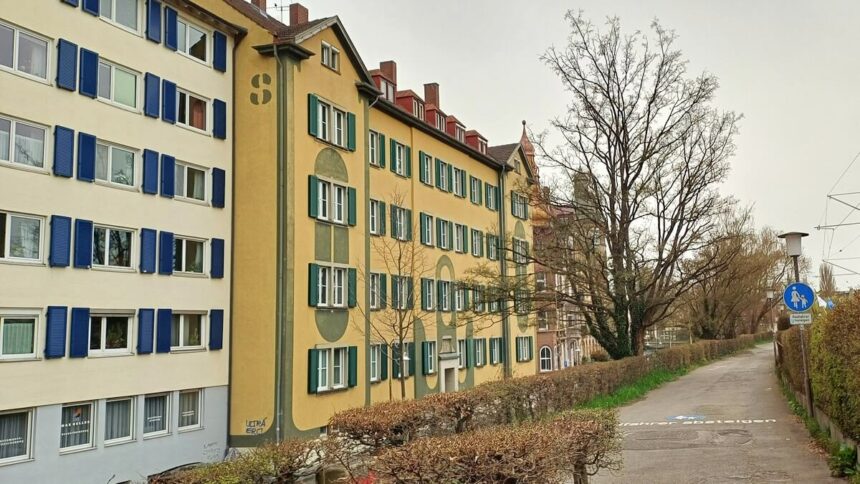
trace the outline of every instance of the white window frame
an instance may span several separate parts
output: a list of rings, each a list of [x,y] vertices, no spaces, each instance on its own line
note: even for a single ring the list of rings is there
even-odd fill
[[[348,187],[331,180],[318,178],[317,181],[317,214],[316,219],[342,225],[348,224],[349,204]],[[343,194],[339,205],[338,203],[338,192]],[[339,213],[338,208],[341,209]]]
[[[421,309],[432,311],[436,310],[435,301],[436,303],[435,288],[436,284],[435,280],[431,279],[426,279],[422,281],[427,284],[421,289],[426,293],[424,297],[426,305],[427,306]]]
[[[395,173],[401,176],[405,176],[405,165],[404,161],[405,153],[405,148],[403,144],[396,142],[395,147],[394,159],[391,161],[394,163]]]
[[[164,429],[150,432],[145,432],[146,426],[145,420],[141,431],[144,439],[171,434],[171,420],[172,402],[171,393],[157,393],[155,394],[150,394],[144,395],[143,402],[143,417],[146,418],[146,400],[152,398],[164,398],[165,402],[165,406],[162,418],[164,419]]]
[[[29,461],[33,459],[34,415],[34,409],[29,408],[27,409],[22,409],[6,410],[0,411],[0,415],[4,415],[26,413],[27,417],[26,440],[26,452],[22,455],[0,459],[0,466],[20,462]]]
[[[537,312],[536,319],[539,331],[545,331],[549,330],[549,322],[548,315],[547,311],[542,309]]]
[[[463,230],[466,226],[459,224],[454,224],[454,250],[461,253],[464,252],[463,237]]]
[[[379,133],[370,129],[369,134],[369,144],[368,148],[369,152],[369,163],[374,166],[380,166],[379,155]]]
[[[372,310],[381,309],[381,274],[377,273],[370,273],[369,283],[370,287],[369,286],[370,308]]]
[[[451,240],[450,239],[449,229],[449,225],[447,221],[443,220],[439,227],[439,232],[437,235],[440,247],[443,248],[449,248]]]
[[[198,203],[206,203],[208,195],[207,191],[210,170],[202,166],[180,161],[176,161],[175,166],[183,170],[183,182],[182,191],[181,195],[174,184],[174,196],[177,198]],[[189,169],[199,171],[203,173],[203,194],[202,198],[197,198],[188,196],[187,191],[187,187],[188,173]]]
[[[332,208],[331,212],[332,216],[332,222],[339,224],[344,224],[347,217],[347,211],[348,197],[347,188],[344,186],[336,184],[331,184],[332,190],[331,189],[332,197]]]
[[[519,348],[519,353],[522,357],[517,361],[522,362],[531,361],[528,357],[530,350],[529,352],[528,338],[523,336],[517,336],[517,344]]]
[[[483,184],[481,180],[475,177],[470,176],[470,201],[474,204],[479,204],[479,196],[482,194]],[[477,189],[475,188],[477,184]]]
[[[488,209],[495,211],[499,210],[498,209],[498,199],[496,195],[498,187],[491,185],[487,185],[491,187],[492,196],[486,202]],[[484,194],[486,197],[486,193]],[[486,188],[485,191],[486,192]]]
[[[210,117],[212,112],[211,105],[211,99],[181,88],[177,87],[176,104],[177,113],[176,120],[176,124],[180,126],[194,131],[200,133],[208,135],[212,125]],[[205,112],[204,116],[205,122],[205,127],[201,129],[190,124],[191,114],[191,104],[188,98],[193,97],[204,102],[205,106]],[[185,122],[180,122],[180,112],[179,114],[180,98],[182,95],[186,96],[185,110],[184,114],[185,118]]]
[[[325,41],[321,41],[321,64],[339,73],[340,50]]]
[[[203,391],[200,389],[186,389],[178,392],[177,399],[177,430],[180,432],[193,430],[197,430],[203,428]],[[196,392],[197,396],[197,408],[195,409],[197,420],[196,424],[181,426],[179,422],[181,418],[180,411],[181,413],[181,399],[183,394],[191,394]]]
[[[427,348],[427,360],[429,363],[428,367],[426,370],[428,374],[436,374],[436,358],[437,360],[436,351],[436,341],[428,341]]]
[[[483,153],[481,154],[486,154],[487,148],[487,142],[484,140],[479,139],[478,142],[478,146],[479,152]]]
[[[395,214],[394,227],[391,228],[396,229],[397,239],[402,241],[406,240],[407,236],[406,221],[406,210],[400,207],[395,207],[394,214]]]
[[[434,186],[434,164],[433,157],[429,155],[424,154],[423,172],[422,176],[424,181],[427,185]]]
[[[493,365],[500,363],[501,344],[501,340],[497,338],[490,338],[489,350],[490,354],[490,364]]]
[[[9,160],[4,160],[0,159],[0,165],[4,165],[20,169],[43,172],[48,173],[48,169],[46,162],[49,150],[53,152],[52,139],[49,128],[41,124],[19,119],[6,115],[0,114],[0,119],[10,122],[9,131],[9,143],[8,147],[9,156]],[[41,130],[43,134],[42,153],[41,165],[30,165],[15,160],[16,156],[15,143],[17,128],[18,124],[22,124],[29,128]]]
[[[369,360],[370,364],[369,371],[369,377],[371,382],[378,382],[381,378],[381,361],[382,357],[381,346],[378,344],[371,344],[369,351]]]
[[[498,240],[499,240],[498,236],[488,234],[486,237],[487,242],[489,242],[487,246],[487,255],[488,259],[493,260],[498,260]]]
[[[331,115],[331,105],[319,99],[318,104],[318,124],[317,137],[324,141],[330,142],[330,131],[332,122]]]
[[[369,231],[371,235],[380,235],[380,225],[379,221],[380,213],[380,208],[379,201],[371,199],[370,202]],[[383,216],[385,214],[380,214]]]
[[[476,257],[480,257],[483,243],[483,237],[481,237],[481,232],[476,230],[471,230],[471,255]]]
[[[37,359],[37,348],[39,344],[39,330],[41,322],[40,311],[36,309],[0,309],[0,361],[9,360],[22,360]],[[34,319],[32,338],[32,349],[31,353],[11,354],[7,355],[2,353],[4,332],[4,326],[7,319]]]
[[[348,273],[347,268],[334,266],[332,269],[331,294],[331,307],[342,308],[347,306],[347,297]]]
[[[347,387],[347,378],[348,374],[347,370],[348,362],[348,347],[338,347],[332,349],[331,382],[331,389],[335,390],[345,388]]]
[[[463,142],[465,142],[465,128],[459,125],[455,125],[455,137],[458,141]]]
[[[452,172],[452,176],[453,192],[456,195],[461,195],[463,187],[461,184],[461,179],[460,174],[463,171],[453,166]]]
[[[398,282],[396,285],[396,289],[398,292],[398,301],[399,303],[397,309],[407,309],[410,298],[409,289],[409,278],[406,276],[392,276],[392,281],[394,281],[394,277],[397,277]],[[394,285],[394,282],[391,283]]]
[[[317,299],[317,307],[326,307],[336,309],[346,308],[348,304],[348,296],[349,292],[348,285],[348,266],[327,264],[319,266],[317,286],[318,290]],[[340,286],[336,286],[336,274],[342,274],[342,280]]]
[[[384,79],[380,79],[380,91],[382,91],[384,98],[390,102],[394,103],[396,100],[396,85]]]
[[[475,312],[484,312],[485,304],[482,291],[480,288],[473,288],[472,291],[472,303]]]
[[[551,372],[553,369],[553,362],[552,351],[549,346],[542,346],[539,350],[539,372]],[[544,349],[550,354],[548,356],[544,357]],[[548,368],[545,368],[544,363],[548,363]]]
[[[317,375],[318,380],[317,387],[317,393],[320,393],[344,389],[348,387],[349,364],[349,356],[348,347],[344,346],[326,347],[318,348]],[[341,363],[338,372],[340,375],[340,383],[335,384],[335,354],[341,354]]]
[[[5,233],[5,237],[0,242],[3,246],[3,257],[0,257],[0,262],[8,262],[32,264],[41,264],[44,258],[45,230],[45,220],[43,217],[6,211],[0,211],[1,214],[6,216]],[[34,259],[21,257],[13,257],[10,255],[11,241],[11,218],[13,217],[39,221],[39,241],[38,246],[39,250],[38,257]]]
[[[97,419],[95,402],[91,401],[85,401],[83,402],[79,402],[63,404],[61,408],[60,423],[60,441],[62,442],[63,425],[62,416],[62,410],[67,407],[84,406],[89,406],[90,410],[88,436],[88,443],[67,447],[60,447],[60,453],[65,453],[74,452],[80,450],[95,448],[95,431]]]
[[[176,52],[194,61],[208,66],[211,65],[213,55],[212,51],[213,41],[213,32],[197,23],[193,22],[182,16],[177,16],[177,22],[185,23],[185,37],[184,41],[185,45],[185,50],[180,49],[178,38]],[[206,43],[205,49],[206,55],[206,59],[202,60],[188,52],[191,46],[189,41],[190,27],[192,27],[205,35]],[[177,24],[177,34],[179,29]]]
[[[179,316],[179,344],[174,346],[171,339],[171,351],[201,350],[206,348],[206,330],[207,316],[204,312],[186,311],[173,311],[172,316]],[[184,329],[186,324],[186,320],[185,316],[191,316],[189,315],[199,316],[200,320],[200,345],[188,345],[184,340]],[[171,336],[173,329],[173,320],[171,320]]]
[[[435,124],[437,129],[441,131],[446,131],[446,127],[447,117],[439,112],[437,110],[436,115],[436,120]]]
[[[333,351],[333,348],[319,348],[317,355],[318,360],[317,363],[317,392],[324,392],[330,390],[330,376],[331,378],[330,369],[331,355]]]
[[[89,337],[87,341],[88,357],[94,357],[109,356],[128,355],[132,355],[133,335],[133,329],[132,322],[134,318],[133,314],[129,313],[117,313],[92,311],[88,323],[88,331]],[[106,348],[107,338],[107,318],[126,318],[126,347],[110,349]],[[100,318],[100,336],[99,334],[100,346],[99,350],[90,348],[93,336],[93,328],[92,321],[96,318]]]
[[[547,285],[546,272],[542,271],[538,271],[535,275],[535,289],[538,291],[542,291],[547,289]]]
[[[105,409],[104,442],[105,446],[133,441],[135,440],[135,426],[137,415],[137,410],[136,406],[137,402],[136,397],[132,396],[130,397],[123,397],[106,399],[105,404]],[[129,435],[112,439],[107,439],[107,424],[108,420],[107,415],[108,403],[119,401],[129,401],[130,411],[130,418],[128,430],[129,431]]]
[[[526,246],[527,242],[525,239],[514,237],[513,240],[514,258],[514,262],[518,264],[525,264],[528,262],[528,258]]]
[[[317,201],[317,219],[322,220],[329,220],[330,206],[332,196],[331,195],[331,183],[324,180],[318,180]]]
[[[435,219],[434,217],[427,214],[422,214],[426,221],[422,235],[422,243],[432,246],[434,243],[433,235]]]
[[[417,99],[413,98],[413,115],[418,118],[422,120],[424,119],[424,103],[423,103]]]
[[[98,178],[97,168],[94,178],[94,182],[100,184],[124,189],[135,190],[138,179],[137,171],[140,157],[139,150],[125,146],[120,145],[102,140],[97,140],[97,153],[99,147],[103,147],[107,149],[108,156],[107,159],[107,179]],[[112,168],[114,160],[114,150],[119,150],[131,153],[133,162],[132,171],[132,179],[130,184],[125,184],[113,181],[112,176]]]
[[[439,163],[440,168],[439,173],[439,188],[444,191],[447,191],[447,181],[448,177],[447,175],[448,171],[447,168],[449,164],[446,162],[440,160]]]
[[[106,269],[133,270],[136,267],[134,263],[136,246],[135,242],[136,236],[136,231],[132,229],[103,225],[98,225],[94,224],[92,237],[93,245],[92,264],[93,268]],[[111,265],[109,261],[111,246],[110,232],[125,232],[130,234],[129,262],[128,266]],[[95,238],[95,234],[96,230],[105,230],[104,264],[100,264],[96,263],[95,253],[96,249]],[[183,246],[183,259],[185,254]]]
[[[6,22],[0,21],[0,25],[13,30],[12,61],[12,66],[10,67],[0,65],[0,70],[8,72],[33,80],[47,84],[52,83],[49,79],[53,63],[52,54],[52,48],[53,42],[48,38],[17,26]],[[45,77],[40,77],[18,69],[20,41],[20,36],[22,33],[35,39],[44,42],[46,45]]]
[[[485,356],[483,352],[483,339],[473,339],[475,362],[475,367],[481,367],[486,365],[486,361]]]
[[[208,253],[207,242],[205,239],[176,235],[174,239],[174,245],[176,241],[182,241],[182,253],[181,270],[177,270],[174,266],[174,272],[183,275],[201,276],[206,274],[207,266],[207,260],[206,258]],[[187,257],[188,253],[187,246],[188,242],[200,243],[202,252],[202,262],[201,271],[187,271]],[[174,258],[175,256],[175,246],[174,248]],[[133,235],[132,240],[135,239]]]
[[[141,74],[138,72],[103,58],[99,57],[98,77],[101,77],[101,69],[102,63],[110,68],[109,97],[103,97],[99,91],[100,80],[97,84],[97,99],[108,104],[124,109],[136,112],[140,112],[141,99]],[[122,103],[116,100],[116,76],[115,74],[117,70],[121,71],[134,77],[135,81],[134,90],[134,106],[130,106]],[[188,107],[188,102],[185,106]]]
[[[328,266],[320,266],[318,274],[318,306],[329,306],[330,302],[329,294],[330,288],[330,283],[332,268]]]
[[[457,288],[454,293],[455,295],[455,311],[463,311],[465,306],[465,290],[467,289],[461,288]]]
[[[451,281],[444,281],[443,279],[440,283],[439,293],[437,296],[438,301],[440,310],[445,311],[451,311]]]
[[[466,339],[458,339],[458,369],[466,369],[466,361],[467,357],[466,352],[467,348],[466,347]]]
[[[337,146],[342,147],[346,147],[346,119],[347,115],[343,110],[336,108],[332,108],[332,119],[333,123],[332,128],[333,130],[331,142]]]
[[[137,0],[134,0],[136,12],[136,24],[135,29],[120,23],[116,19],[116,14],[117,10],[116,8],[117,0],[109,0],[111,3],[111,9],[112,17],[108,17],[103,14],[103,9],[99,5],[99,17],[104,21],[119,28],[135,34],[140,35],[140,30],[142,14],[141,6],[143,3]]]

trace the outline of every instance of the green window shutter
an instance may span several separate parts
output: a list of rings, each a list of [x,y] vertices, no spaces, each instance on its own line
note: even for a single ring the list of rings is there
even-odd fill
[[[444,222],[441,218],[437,217],[436,220],[436,246],[442,249],[441,226],[443,222],[444,224]]]
[[[521,349],[521,345],[519,343],[519,338],[518,336],[515,340],[516,344],[516,361],[519,362],[523,361]]]
[[[467,178],[465,170],[461,170],[460,173],[460,183],[461,193],[457,195],[461,197],[461,198],[465,197],[467,192],[467,188],[466,184]]]
[[[411,147],[405,145],[404,150],[405,176],[410,179],[412,175],[412,164],[411,151]]]
[[[415,361],[416,357],[415,350],[415,343],[407,343],[407,347],[409,359],[408,366],[408,376],[414,376],[415,372]]]
[[[436,308],[439,312],[443,310],[441,293],[442,295],[442,281],[436,281]]]
[[[533,360],[533,356],[534,350],[533,352],[534,345],[532,336],[528,336],[529,351],[529,355],[528,359],[529,361]]]
[[[435,184],[436,188],[442,189],[443,188],[440,183],[441,183],[441,161],[438,157],[435,160]]]
[[[492,194],[492,188],[489,184],[485,182],[484,185],[484,191],[486,192],[485,201],[485,206],[490,209],[490,202]]]
[[[467,368],[473,368],[475,362],[474,343],[474,339],[470,338],[466,340],[466,364]]]
[[[357,355],[357,346],[349,346],[348,349],[348,387],[355,387],[357,384],[357,368],[358,364]]]
[[[479,256],[483,257],[484,255],[484,246],[483,239],[484,241],[484,236],[483,232],[479,231],[479,246],[480,250],[479,252]]]
[[[309,305],[314,307],[318,305],[319,279],[319,265],[310,262],[309,267],[308,302]]]
[[[390,141],[390,170],[396,173],[396,148],[397,144],[396,140],[392,138]]]
[[[356,147],[356,119],[355,114],[351,113],[347,113],[347,149],[351,151],[355,151]]]
[[[352,187],[347,188],[348,200],[347,199],[348,206],[348,223],[351,227],[356,225],[357,206],[356,208],[357,200],[356,189]]]
[[[378,137],[379,165],[381,168],[385,168],[386,156],[385,157],[386,151],[386,147],[385,136],[379,132]]]
[[[470,253],[470,245],[469,228],[464,225],[461,229],[461,236],[463,240],[463,252],[467,254]]]
[[[319,350],[315,349],[310,349],[308,352],[308,394],[316,394],[319,385],[318,378],[318,368]]]
[[[453,191],[453,166],[449,164],[447,167],[447,187],[446,189],[449,193]]]
[[[420,243],[427,245],[426,235],[427,215],[423,212],[419,214],[420,220],[419,226],[420,232]]]
[[[430,363],[429,342],[425,341],[426,342],[422,342],[422,375],[430,375]]]
[[[488,256],[491,254],[491,244],[493,244],[494,243],[492,235],[488,235],[486,238],[486,244],[487,248],[486,249]]]
[[[413,278],[409,277],[405,279],[407,286],[407,291],[408,299],[406,302],[407,309],[414,309],[414,287]]]
[[[412,210],[407,208],[405,217],[406,231],[406,240],[411,242],[413,236],[412,231]]]
[[[348,308],[356,307],[357,303],[357,270],[354,268],[350,268],[347,270],[348,278],[347,284],[348,294]]]
[[[449,235],[448,242],[448,248],[449,250],[453,249],[453,234],[454,226],[453,222],[448,222],[448,231]]]
[[[397,231],[396,216],[397,208],[393,203],[390,207],[391,231],[391,237],[396,239],[398,236]]]
[[[379,212],[377,215],[379,222],[379,234],[382,236],[386,235],[386,218],[387,213],[386,209],[386,205],[383,201],[378,202]]]
[[[319,137],[318,128],[318,99],[316,95],[312,94],[308,94],[308,128],[309,134],[315,137]]]
[[[384,345],[380,345],[380,380],[382,381],[387,380],[388,376],[388,367],[389,353],[387,345],[383,344]]]
[[[402,354],[399,343],[392,343],[391,347],[392,373],[392,378],[398,378],[400,372],[399,370],[401,366],[402,360]]]
[[[400,280],[399,276],[393,275],[391,277],[392,284],[391,299],[392,303],[392,307],[396,308],[400,308],[399,299],[399,294]]]
[[[481,338],[481,342],[483,359],[484,359],[483,363],[486,364],[488,360],[488,350],[487,339],[485,338]]]
[[[483,203],[483,188],[482,183],[479,179],[477,185],[477,201],[478,205],[484,204]]]
[[[528,197],[521,197],[523,198],[524,212],[524,219],[527,220],[529,219],[529,201]]]
[[[428,184],[429,182],[426,178],[425,173],[426,163],[427,161],[425,157],[426,156],[423,151],[419,151],[419,180],[423,183]]]
[[[313,218],[317,218],[319,214],[318,211],[318,191],[319,189],[318,178],[311,174],[308,179],[308,212],[309,216]]]
[[[385,309],[387,306],[387,274],[380,274],[379,278],[380,280],[379,296],[380,300],[380,308]]]
[[[498,337],[500,350],[499,355],[499,362],[502,363],[506,362],[507,358],[508,350],[509,350],[506,344],[504,337]]]
[[[421,278],[421,310],[428,310],[428,299],[427,282],[427,278]]]

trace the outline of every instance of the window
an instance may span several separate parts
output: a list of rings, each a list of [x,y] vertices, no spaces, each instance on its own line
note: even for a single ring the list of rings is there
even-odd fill
[[[376,273],[370,273],[370,309],[380,309],[381,305],[381,275]]]
[[[405,169],[404,156],[404,146],[399,143],[395,143],[395,147],[394,158],[392,162],[394,166],[395,173],[402,176],[406,175]]]
[[[393,225],[392,229],[393,229],[397,239],[402,240],[406,240],[407,238],[406,211],[399,207],[394,207],[394,216]]]
[[[439,168],[438,173],[438,178],[436,186],[445,191],[447,191],[449,186],[448,175],[448,164],[442,161],[437,158],[437,164]]]
[[[436,117],[436,128],[441,131],[445,131],[446,129],[446,119],[445,115],[442,114],[437,112]]]
[[[499,237],[492,235],[487,235],[487,257],[491,260],[498,260],[498,243]]]
[[[433,279],[422,279],[422,293],[423,305],[422,309],[427,310],[435,310],[434,299],[435,287],[435,283]]]
[[[206,200],[206,170],[186,164],[177,162],[175,165],[175,196],[203,201]]]
[[[544,346],[540,348],[539,357],[540,371],[545,372],[552,371],[552,351],[548,346]]]
[[[413,98],[413,115],[417,117],[422,120],[423,120],[425,116],[424,109],[424,104],[417,100]]]
[[[517,238],[513,238],[513,254],[514,262],[518,264],[526,264],[528,261],[528,244],[525,240]]]
[[[464,127],[460,125],[456,125],[455,128],[455,137],[458,141],[463,142],[465,141],[465,129]]]
[[[33,414],[32,410],[16,410],[0,412],[0,464],[4,464],[31,458],[33,421]]]
[[[466,339],[462,339],[458,341],[458,368],[462,369],[466,367]]]
[[[318,380],[318,392],[345,388],[347,385],[348,347],[341,347],[339,348],[327,348],[318,350],[318,360],[317,364]]]
[[[548,324],[548,315],[546,310],[540,310],[537,314],[538,329],[544,331],[549,329]]]
[[[0,161],[9,162],[26,166],[44,168],[46,130],[47,129],[9,118],[0,117]]]
[[[327,220],[335,223],[342,224],[346,223],[346,216],[348,208],[348,198],[347,187],[326,181],[322,180],[317,180],[318,187],[317,192],[317,219],[322,220]]]
[[[458,311],[463,311],[465,308],[465,304],[466,288],[457,288],[455,292],[455,309]]]
[[[83,403],[64,405],[61,412],[60,445],[61,451],[67,451],[93,447],[93,435],[94,425],[93,402]]]
[[[120,229],[95,226],[93,230],[93,265],[97,266],[127,268],[131,268],[132,252],[132,245],[133,235],[132,231]]]
[[[444,311],[449,311],[451,308],[450,303],[451,285],[451,281],[439,281],[438,305],[439,310]]]
[[[201,405],[201,390],[188,390],[179,392],[179,399],[178,404],[179,408],[178,425],[178,430],[186,430],[201,427],[200,413]]]
[[[332,274],[333,274],[332,283],[332,305],[336,307],[343,307],[345,304],[347,271],[343,268],[334,268]]]
[[[422,221],[421,232],[421,243],[427,245],[433,245],[433,217],[429,215],[422,213],[421,216]]]
[[[420,165],[421,172],[420,181],[428,185],[433,185],[433,169],[432,164],[433,158],[429,155],[422,153],[423,161]]]
[[[138,4],[137,0],[100,0],[99,11],[100,16],[112,22],[136,32],[138,31]]]
[[[346,114],[342,111],[337,109],[333,109],[334,128],[334,132],[333,143],[341,147],[345,146],[345,134]]]
[[[333,350],[332,381],[332,388],[344,388],[346,379],[345,376],[345,371],[347,363],[347,348],[337,348]]]
[[[129,441],[133,439],[134,420],[134,398],[107,399],[105,406],[104,440],[105,444],[109,444]]]
[[[470,176],[470,201],[475,204],[481,204],[481,191],[482,183],[480,179]]]
[[[380,221],[384,216],[381,208],[380,202],[376,200],[370,200],[370,224],[369,230],[372,235],[381,235],[381,230]]]
[[[144,422],[143,433],[144,437],[162,435],[169,433],[169,394],[160,394],[158,395],[147,395],[144,399]]]
[[[322,42],[321,55],[321,60],[322,64],[331,69],[337,71],[339,70],[339,65],[340,53],[338,49],[331,45],[325,42]]]
[[[485,184],[486,190],[485,196],[487,208],[494,211],[498,210],[498,195],[499,191],[498,188],[488,184]]]
[[[465,172],[457,168],[453,168],[453,193],[458,196],[465,197],[466,193],[465,180]]]
[[[432,374],[436,373],[436,341],[428,341],[425,347],[427,352],[426,359],[427,366],[426,370],[427,374]]]
[[[343,224],[345,220],[345,209],[347,196],[345,187],[338,185],[333,185],[333,193],[334,197],[333,200],[332,221]]]
[[[318,293],[317,306],[346,307],[347,287],[347,269],[342,267],[319,266]]]
[[[478,142],[478,149],[480,153],[485,154],[486,154],[487,150],[487,143],[485,140],[479,139]]]
[[[376,166],[380,166],[379,138],[379,134],[374,131],[369,131],[369,160],[370,164]]]
[[[333,144],[340,147],[346,147],[347,139],[346,131],[347,129],[347,117],[346,112],[320,100],[317,104],[318,116],[317,137],[322,140]]]
[[[137,108],[137,85],[138,77],[136,73],[100,59],[98,73],[98,97],[104,99],[132,108]]]
[[[484,352],[484,339],[473,339],[474,348],[475,366],[484,366],[486,363]]]
[[[460,224],[454,224],[454,250],[457,252],[464,252],[464,245],[465,231],[466,227]]]
[[[393,376],[396,378],[401,378],[402,376],[409,377],[409,366],[410,360],[409,351],[410,343],[403,342],[403,350],[401,350],[401,343],[392,343],[392,354],[396,356],[395,362]],[[399,362],[396,361],[399,357]]]
[[[535,286],[536,290],[541,291],[546,289],[546,272],[536,272],[535,277]]]
[[[318,351],[318,362],[317,366],[318,378],[318,391],[324,391],[328,389],[329,382],[328,377],[329,360],[331,351],[330,349],[322,349]]]
[[[479,231],[473,229],[471,233],[471,238],[472,248],[471,252],[473,256],[479,257],[482,255],[483,243],[483,233]]]
[[[450,226],[448,222],[437,218],[438,227],[437,242],[439,247],[446,249],[451,248],[451,241]]]
[[[405,309],[409,308],[412,295],[410,289],[410,282],[409,278],[402,276],[392,276],[393,292],[392,290],[393,303],[392,307],[399,309]]]
[[[523,336],[519,336],[516,338],[517,348],[517,361],[521,362],[528,361],[532,360],[532,355],[530,343],[530,338]]]
[[[200,240],[196,240],[176,237],[174,243],[173,268],[175,272],[202,274],[204,269],[204,242]]]
[[[472,296],[474,311],[477,312],[484,312],[484,303],[483,292],[481,288],[474,288],[472,291]]]
[[[318,201],[317,199],[318,207],[318,218],[324,220],[328,220],[329,217],[330,183],[323,181],[318,181]]]
[[[512,206],[512,212],[515,217],[523,219],[527,219],[527,212],[528,198],[515,192],[511,192]]]
[[[0,310],[0,359],[31,358],[36,358],[35,350],[36,332],[38,325],[38,315],[34,313],[15,311],[6,311]],[[2,437],[0,437],[0,449],[2,449]],[[2,462],[2,450],[0,450],[0,462]]]
[[[171,334],[171,349],[191,349],[202,348],[203,344],[203,321],[204,317],[202,314],[186,313],[173,313],[172,317]]]
[[[208,44],[208,33],[203,29],[190,23],[184,19],[178,19],[177,42],[177,51],[188,55],[204,62],[207,62]]]
[[[41,261],[42,219],[34,217],[0,212],[0,260]]]
[[[329,127],[330,129],[330,113],[331,107],[327,104],[323,102],[318,102],[318,131],[320,139],[327,141],[330,141]]]
[[[42,79],[47,81],[48,51],[48,41],[16,28],[0,23],[0,68],[4,68]]]
[[[111,183],[126,186],[134,186],[134,176],[135,154],[133,151],[99,142],[97,146],[96,154],[95,179]]]
[[[384,98],[390,102],[395,102],[396,98],[395,93],[396,93],[396,89],[395,85],[381,78],[380,83],[380,91],[382,91]]]
[[[89,356],[124,354],[131,354],[131,317],[124,315],[95,315],[90,317],[89,348]]]
[[[320,306],[325,306],[329,305],[329,283],[331,268],[327,267],[320,267],[319,271],[318,290],[318,301]]]
[[[501,360],[500,356],[502,347],[501,346],[502,338],[490,338],[490,349],[489,347],[490,355],[490,363],[494,365],[498,364]]]
[[[195,95],[181,90],[177,90],[177,101],[178,105],[177,112],[177,123],[183,125],[206,131],[207,127],[208,109],[208,101]]]
[[[380,381],[381,377],[381,362],[382,354],[380,345],[370,345],[370,381],[375,382]]]

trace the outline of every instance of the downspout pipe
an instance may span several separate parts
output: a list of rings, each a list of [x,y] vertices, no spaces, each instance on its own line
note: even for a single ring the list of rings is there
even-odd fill
[[[233,362],[234,311],[233,307],[234,291],[235,250],[234,246],[235,236],[235,220],[236,216],[235,203],[236,198],[235,191],[236,156],[236,104],[236,54],[239,43],[234,35],[233,40],[233,47],[231,72],[232,106],[231,177],[231,203],[230,208],[231,212],[230,231],[230,265],[229,298],[230,303],[229,318],[229,338],[230,344],[228,348],[228,380],[226,442],[229,450],[230,432],[230,426],[232,415]]]
[[[284,250],[284,224],[282,211],[284,192],[284,119],[283,92],[285,88],[284,83],[283,66],[278,49],[279,49],[277,42],[274,46],[274,56],[278,65],[277,78],[277,203],[277,255],[276,288],[277,292],[276,301],[276,346],[275,391],[275,442],[282,442],[283,410],[282,379],[284,371],[283,367],[284,325],[284,272],[283,268]]]
[[[506,184],[505,167],[503,166],[498,173],[498,183],[500,196],[498,210],[499,218],[500,260],[500,268],[502,280],[506,280],[508,270],[506,254],[507,252],[507,236],[506,219],[504,207],[506,206],[505,202]],[[510,356],[511,331],[510,326],[510,317],[508,311],[508,305],[506,301],[502,306],[502,322],[503,338],[504,344],[502,349],[503,353],[503,362],[504,376],[506,379],[512,377],[512,364]]]

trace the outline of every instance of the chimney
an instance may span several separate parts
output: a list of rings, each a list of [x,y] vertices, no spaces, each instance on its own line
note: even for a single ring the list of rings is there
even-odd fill
[[[267,0],[251,0],[251,3],[259,9],[264,13],[266,12],[267,6]]]
[[[307,8],[303,6],[299,3],[293,3],[289,5],[289,25],[294,26],[308,23],[309,19],[309,13]],[[265,4],[266,0],[254,0]]]
[[[384,61],[380,63],[380,70],[385,78],[389,81],[395,85],[397,84],[397,67],[395,61]]]
[[[439,83],[428,83],[424,85],[424,99],[427,104],[434,104],[437,108],[441,108],[439,102]]]

